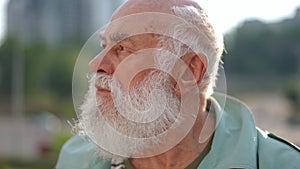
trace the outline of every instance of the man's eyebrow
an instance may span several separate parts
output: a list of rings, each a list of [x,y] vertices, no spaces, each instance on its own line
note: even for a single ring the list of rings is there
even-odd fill
[[[126,38],[130,37],[130,35],[126,33],[116,32],[118,33],[114,33],[109,36],[109,39],[114,42],[117,43],[125,39],[127,40],[125,41],[127,41],[132,44],[134,43],[129,39],[126,39]],[[108,39],[104,36],[105,32],[106,31],[101,31],[99,32],[98,33],[99,38],[101,41],[101,45],[102,43],[105,47],[106,46],[107,40]]]
[[[110,35],[110,39],[115,42],[118,42],[123,40],[129,37],[129,34],[125,33],[118,32]]]

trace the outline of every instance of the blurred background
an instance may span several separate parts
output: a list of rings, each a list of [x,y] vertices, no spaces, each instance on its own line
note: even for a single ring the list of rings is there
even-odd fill
[[[86,40],[98,29],[106,23],[113,12],[124,0],[0,0],[0,140],[0,169],[49,169],[54,167],[62,144],[72,135],[70,126],[66,122],[76,118],[72,100],[72,76],[74,64],[79,53]],[[244,101],[253,112],[257,125],[263,129],[272,132],[300,145],[300,2],[292,1],[288,5],[268,0],[261,0],[258,6],[254,0],[241,2],[229,0],[222,4],[216,0],[203,0],[204,6],[220,31],[224,34],[226,49],[223,60],[227,79],[228,93]]]

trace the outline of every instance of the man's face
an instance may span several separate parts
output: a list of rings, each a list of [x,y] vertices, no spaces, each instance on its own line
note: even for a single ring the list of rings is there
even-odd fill
[[[164,52],[151,51],[158,47],[159,38],[152,34],[145,34],[128,37],[116,37],[123,35],[117,31],[114,35],[102,34],[100,37],[104,48],[90,63],[90,67],[94,73],[90,81],[90,88],[83,107],[82,119],[84,119],[85,127],[93,136],[95,141],[105,145],[110,145],[115,151],[125,153],[121,155],[132,156],[137,152],[142,152],[149,146],[157,144],[159,140],[156,136],[165,132],[173,125],[179,115],[180,100],[174,91],[174,84],[173,80],[169,74],[159,70],[160,66],[165,68],[171,65],[157,65],[158,58],[163,62],[164,57],[160,56]],[[133,138],[144,138],[142,139],[152,138],[152,141],[144,141],[134,145],[124,140],[115,139],[115,133],[106,133],[105,139],[102,134],[109,129],[106,128],[111,128],[121,134]],[[107,125],[103,125],[104,120]],[[164,59],[168,59],[167,55]]]
[[[161,109],[165,108],[156,104],[158,99],[159,101],[162,97],[156,99],[155,92],[160,91],[160,94],[167,92],[172,95],[173,94],[171,80],[173,79],[168,74],[158,69],[161,67],[165,68],[169,65],[162,65],[158,66],[156,63],[159,57],[161,61],[168,56],[159,56],[163,52],[155,52],[154,49],[158,47],[159,37],[152,34],[146,34],[136,35],[128,37],[128,34],[121,32],[112,32],[110,35],[105,32],[99,36],[104,50],[90,62],[90,67],[97,75],[96,79],[94,80],[97,100],[105,100],[105,104],[110,104],[107,102],[112,102],[114,108],[116,108],[116,113],[120,119],[122,115],[127,115],[140,117],[151,116],[160,112],[160,110],[156,110],[153,112],[145,113],[141,114],[142,111],[151,111],[151,109],[160,107]],[[161,100],[161,104],[164,106],[167,100]],[[145,119],[147,121],[138,121],[141,122],[151,122]],[[108,114],[100,108],[103,113]],[[154,119],[150,118],[152,122]],[[130,119],[134,121],[137,119]]]
[[[81,108],[82,112],[79,118],[79,124],[81,129],[99,146],[101,155],[105,157],[114,157],[114,155],[128,157],[144,157],[162,153],[168,150],[177,144],[189,131],[194,123],[198,108],[198,100],[190,97],[182,101],[182,96],[177,95],[175,88],[178,73],[176,67],[181,64],[185,64],[179,58],[181,53],[180,48],[175,49],[171,42],[172,38],[156,32],[167,32],[167,28],[163,29],[167,20],[174,20],[174,16],[169,19],[169,15],[161,14],[161,18],[168,18],[164,20],[165,21],[153,23],[153,14],[147,14],[150,21],[143,24],[135,20],[141,16],[130,16],[129,19],[133,18],[133,22],[124,22],[110,23],[106,29],[100,33],[100,39],[103,50],[90,62],[89,66],[93,73],[90,83],[90,87],[85,100]],[[156,27],[147,26],[148,23],[157,24],[164,23]],[[136,28],[145,32],[138,32]],[[191,92],[192,94],[197,95],[197,92]],[[105,155],[104,151],[111,152]],[[142,18],[146,18],[143,14]],[[146,27],[138,27],[143,25]]]

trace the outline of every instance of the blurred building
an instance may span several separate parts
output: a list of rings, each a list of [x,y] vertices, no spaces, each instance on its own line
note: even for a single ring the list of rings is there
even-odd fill
[[[19,39],[26,42],[39,41],[44,41],[50,44],[56,44],[75,39],[86,39],[93,33],[107,22],[113,12],[124,0],[25,0],[10,0],[7,7],[7,32],[9,36],[17,37]]]

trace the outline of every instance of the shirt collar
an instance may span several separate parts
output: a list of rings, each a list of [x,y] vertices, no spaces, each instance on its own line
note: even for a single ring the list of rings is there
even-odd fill
[[[214,94],[211,98],[212,106],[214,107],[216,115],[216,128],[210,152],[206,156],[201,163],[198,169],[213,168],[217,169],[232,168],[256,168],[257,137],[255,125],[251,113],[247,107],[242,103],[236,99],[220,94]]]

